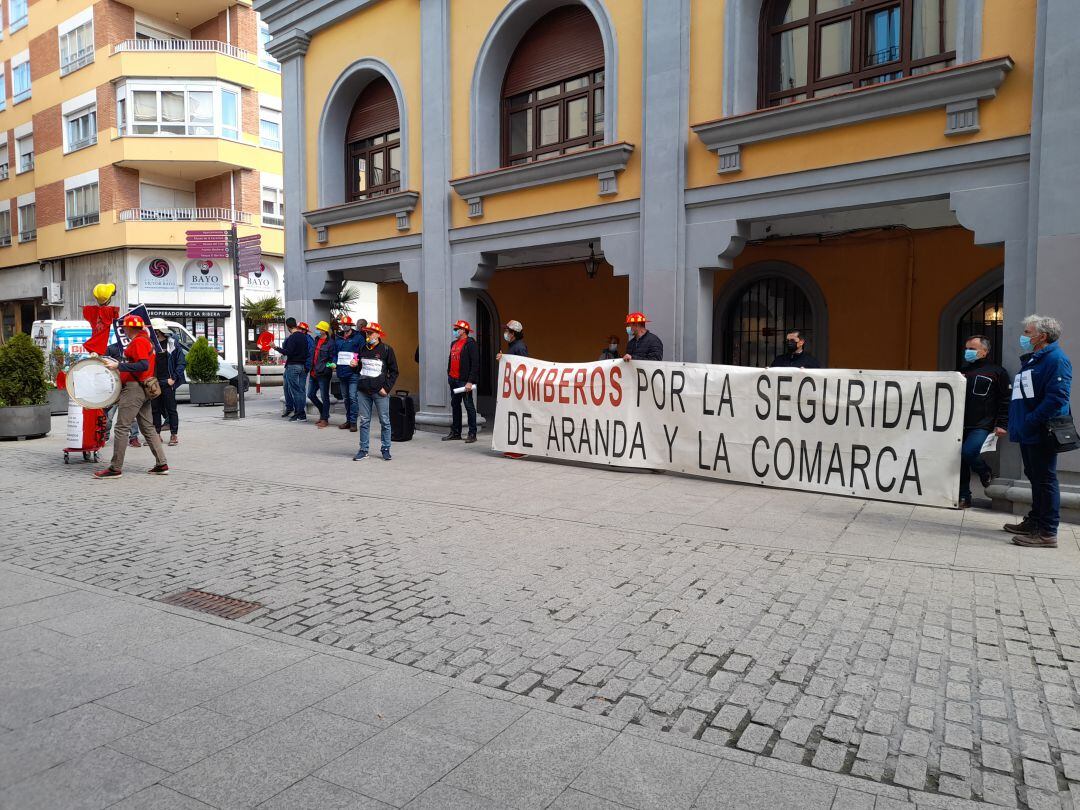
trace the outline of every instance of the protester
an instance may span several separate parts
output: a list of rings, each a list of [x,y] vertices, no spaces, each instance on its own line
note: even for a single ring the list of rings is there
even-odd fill
[[[157,335],[162,351],[155,354],[155,373],[161,388],[161,395],[151,401],[153,420],[155,431],[160,435],[166,421],[169,425],[170,435],[168,446],[178,445],[178,435],[179,417],[176,396],[176,391],[179,386],[185,383],[186,355],[169,330],[164,319],[154,318],[150,322]]]
[[[157,463],[148,471],[152,474],[165,475],[169,470],[162,443],[152,424],[150,402],[143,387],[143,382],[155,377],[155,353],[142,318],[136,315],[127,315],[122,322],[122,328],[130,341],[124,351],[124,360],[120,361],[107,357],[104,362],[111,367],[119,370],[122,388],[118,402],[117,423],[114,440],[113,454],[109,467],[93,473],[98,480],[121,477],[131,421],[137,420]]]
[[[450,431],[441,441],[462,440],[462,403],[464,403],[468,418],[468,433],[464,443],[472,443],[476,441],[477,425],[476,410],[472,392],[478,382],[479,368],[479,349],[475,340],[470,336],[471,326],[467,321],[459,320],[452,327],[453,340],[449,354],[447,371],[451,397],[452,424]]]
[[[631,312],[626,319],[626,330],[628,337],[626,352],[623,357],[623,361],[640,360],[663,361],[663,345],[661,340],[645,326],[649,322],[642,312]]]
[[[330,384],[335,366],[336,346],[334,338],[330,335],[331,327],[326,321],[321,321],[316,324],[318,336],[311,348],[308,364],[310,368],[308,382],[308,396],[319,412],[320,417],[316,424],[317,428],[322,429],[329,426],[330,393]]]
[[[340,335],[336,340],[336,364],[341,396],[344,401],[346,416],[345,421],[339,427],[356,433],[358,376],[355,371],[356,365],[354,361],[364,344],[364,335],[354,329],[354,323],[350,316],[344,315],[338,320]]]
[[[496,356],[496,360],[500,362],[504,355],[528,357],[529,355],[527,346],[523,338],[523,326],[519,321],[511,320],[505,324],[502,336],[509,346],[505,352],[500,351]]]
[[[820,368],[820,364],[815,357],[804,350],[806,342],[801,330],[796,329],[788,332],[785,337],[785,352],[777,356],[770,364],[769,368],[788,368],[811,369]]]
[[[1009,438],[1020,444],[1025,474],[1030,482],[1032,497],[1031,510],[1020,523],[1004,525],[1004,530],[1016,535],[1012,541],[1016,545],[1035,548],[1056,548],[1060,511],[1060,494],[1057,476],[1057,451],[1048,432],[1049,420],[1069,415],[1072,373],[1071,362],[1058,344],[1063,328],[1055,318],[1039,315],[1031,315],[1024,319],[1024,328],[1020,340],[1021,351],[1026,355],[1013,382],[1008,421]]]
[[[118,361],[124,360],[124,345],[117,341],[108,345],[106,351],[106,356]],[[139,437],[139,428],[137,422],[133,420],[129,426],[128,447],[138,448],[142,447]],[[107,429],[107,435],[111,433],[115,419],[117,410],[117,406],[115,403],[106,409]]]
[[[289,418],[289,421],[306,421],[306,404],[305,381],[308,358],[310,354],[307,335],[301,330],[295,318],[286,318],[286,326],[290,334],[281,346],[273,346],[276,350],[285,356],[284,377],[284,386],[285,408],[281,418]]]
[[[970,476],[972,471],[976,473],[983,487],[989,486],[994,477],[990,466],[981,456],[982,447],[991,431],[1000,437],[1007,434],[1010,388],[1009,378],[1004,368],[987,360],[991,345],[990,339],[983,335],[974,335],[965,342],[964,361],[959,371],[966,377],[966,398],[961,456],[961,472],[959,502],[960,508],[969,508],[971,504]]]
[[[353,365],[358,381],[357,389],[359,424],[359,448],[353,460],[364,460],[368,455],[372,409],[377,410],[380,423],[381,454],[384,461],[391,461],[391,451],[390,393],[397,380],[399,371],[394,350],[384,342],[385,334],[378,323],[365,324],[363,328],[365,343]]]
[[[611,335],[608,340],[608,345],[602,350],[598,359],[601,360],[615,360],[619,358],[619,340],[617,336]]]

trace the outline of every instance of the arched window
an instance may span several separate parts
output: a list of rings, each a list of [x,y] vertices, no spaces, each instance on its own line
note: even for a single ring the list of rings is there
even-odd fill
[[[389,82],[382,76],[371,81],[358,96],[347,124],[345,154],[346,162],[347,201],[354,201],[400,191],[401,161],[401,140],[397,98]]]
[[[815,317],[809,298],[792,279],[774,276],[756,279],[732,300],[724,321],[723,364],[756,367],[767,367],[776,357],[784,352],[785,335],[792,330],[799,330],[807,342],[808,350],[813,352]]]
[[[963,314],[957,324],[955,339],[956,358],[958,363],[967,341],[973,335],[984,335],[991,339],[991,348],[988,357],[996,364],[1001,364],[1004,315],[1003,307],[1004,287],[1001,286],[992,291]]]
[[[957,0],[765,0],[762,22],[760,107],[790,103],[945,68],[955,63]]]
[[[502,165],[509,166],[550,158],[600,145],[604,142],[604,47],[600,31],[591,13],[582,5],[566,5],[553,10],[536,22],[522,37],[507,67],[502,90]]]

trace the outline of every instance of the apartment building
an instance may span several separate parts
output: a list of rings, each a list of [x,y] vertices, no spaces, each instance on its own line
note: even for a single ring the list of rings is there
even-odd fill
[[[1066,348],[1075,358],[1080,321],[1075,258],[1080,254],[1080,165],[1075,139],[1080,120],[1073,78],[1080,73],[1080,2],[1066,0],[255,0],[273,35],[268,49],[283,63],[287,307],[311,322],[345,280],[377,282],[380,316],[402,363],[402,386],[421,392],[418,421],[447,421],[446,351],[453,319],[473,321],[482,351],[481,407],[492,406],[501,322],[523,321],[532,355],[551,360],[594,360],[611,335],[621,335],[626,311],[644,310],[666,346],[666,359],[761,366],[778,353],[787,329],[803,330],[812,353],[834,368],[955,369],[964,337],[977,331],[994,337],[995,356],[1015,368],[1020,319],[1038,309],[1066,323]],[[1005,457],[998,497],[1023,500],[1025,487],[1017,457]],[[1061,458],[1067,487],[1080,484],[1080,459]]]
[[[0,16],[0,338],[28,329],[35,318],[79,318],[95,283],[115,282],[118,305],[146,304],[152,312],[186,323],[195,334],[203,334],[232,360],[236,357],[232,278],[227,262],[186,260],[184,246],[187,229],[224,229],[236,224],[241,234],[261,233],[264,252],[263,272],[240,282],[244,298],[278,295],[282,289],[283,213],[280,67],[265,49],[269,34],[250,4],[228,0],[98,0],[1,0]]]

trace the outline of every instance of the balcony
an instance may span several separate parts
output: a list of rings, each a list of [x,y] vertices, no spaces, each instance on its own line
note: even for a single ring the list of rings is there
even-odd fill
[[[83,49],[72,55],[67,61],[62,63],[60,67],[60,76],[62,77],[81,68],[93,63],[95,56],[95,51],[92,45]]]
[[[227,56],[250,63],[255,63],[255,58],[250,52],[227,43],[215,40],[185,40],[181,39],[169,40],[145,39],[134,39],[120,42],[115,45],[113,52],[117,54],[122,53],[214,53]]]
[[[252,224],[252,215],[248,212],[225,208],[205,207],[195,208],[146,208],[126,209],[119,211],[119,221],[124,222],[188,222],[209,221],[248,224]]]
[[[84,227],[89,225],[98,224],[99,220],[99,213],[95,212],[82,215],[67,217],[67,229],[74,229]]]
[[[211,19],[221,12],[236,4],[235,0],[165,0],[126,0],[125,5],[132,7],[135,11],[144,13],[149,16],[164,20],[182,19],[186,21],[185,26],[190,27]],[[241,4],[250,7],[250,0],[240,0]]]
[[[35,161],[33,151],[28,153],[24,153],[20,156],[18,173],[22,173],[30,171],[35,168]]]
[[[237,169],[262,169],[267,153],[254,144],[235,141],[225,138],[160,134],[156,135],[123,135],[113,140],[113,145],[120,148],[114,161],[116,165],[146,173],[156,173],[188,180],[200,180]]]

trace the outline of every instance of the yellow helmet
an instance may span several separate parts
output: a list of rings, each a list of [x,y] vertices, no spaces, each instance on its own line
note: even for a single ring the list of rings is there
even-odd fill
[[[91,292],[100,305],[104,305],[108,303],[115,294],[116,290],[115,284],[109,283],[102,283],[96,285]]]
[[[316,330],[322,331],[328,333],[330,332],[330,324],[324,320],[320,321],[316,324]]]

